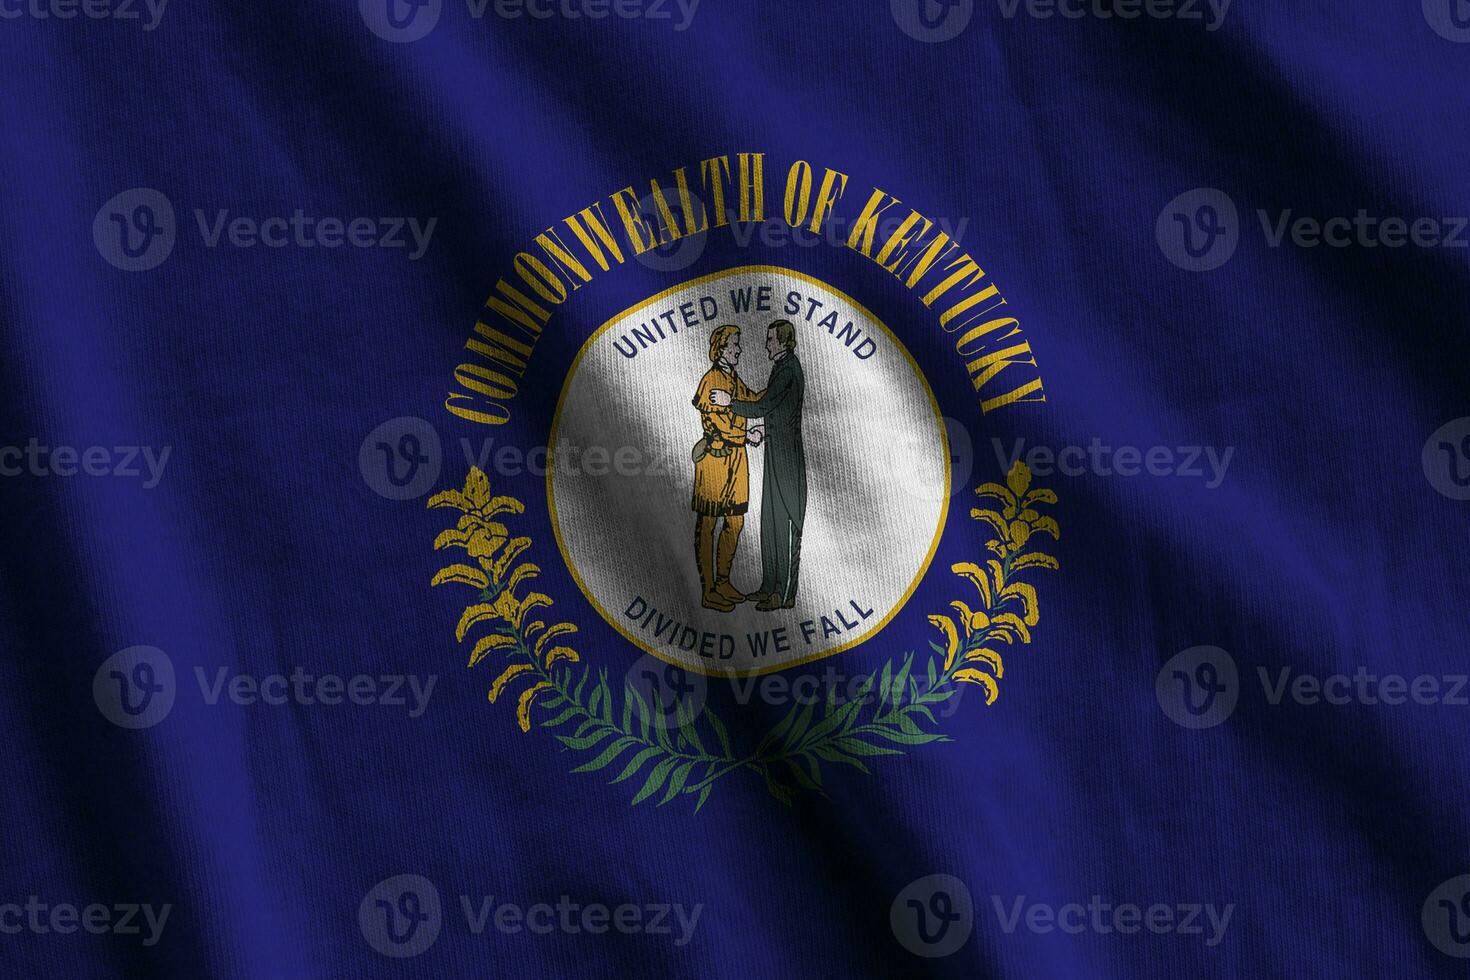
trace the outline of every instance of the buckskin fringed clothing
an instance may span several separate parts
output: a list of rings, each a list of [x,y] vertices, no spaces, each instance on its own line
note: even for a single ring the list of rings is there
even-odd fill
[[[692,402],[698,410],[706,444],[706,452],[695,464],[692,510],[704,516],[742,515],[747,512],[750,496],[749,471],[746,440],[747,422],[729,408],[716,406],[709,398],[714,390],[728,391],[734,399],[747,399],[755,395],[735,371],[721,363],[710,367],[701,380]]]

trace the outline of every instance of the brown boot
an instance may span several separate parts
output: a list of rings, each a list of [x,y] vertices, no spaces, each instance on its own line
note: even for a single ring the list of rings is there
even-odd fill
[[[722,612],[731,612],[734,608],[734,603],[724,597],[714,586],[712,580],[714,541],[713,525],[714,519],[701,516],[696,523],[696,556],[702,593],[702,606]]]
[[[730,580],[730,576],[740,534],[743,527],[743,518],[726,518],[718,540],[715,570],[715,583],[714,591],[733,604],[738,604],[746,601],[747,596],[734,587]]]

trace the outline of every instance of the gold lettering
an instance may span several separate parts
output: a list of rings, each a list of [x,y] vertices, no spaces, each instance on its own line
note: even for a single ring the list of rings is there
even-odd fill
[[[685,222],[685,231],[689,236],[707,231],[708,227],[708,217],[706,209],[701,205],[698,223],[696,223],[691,192],[688,183],[684,167],[674,171],[674,175]]]
[[[662,245],[669,244],[682,238],[682,233],[679,229],[673,214],[657,182],[651,179],[650,184],[651,188],[650,195],[654,201],[657,218],[656,239],[658,244]]]
[[[788,171],[785,188],[784,213],[787,224],[792,227],[796,227],[806,222],[810,202],[813,174],[811,166],[807,162],[798,160]]]
[[[820,234],[825,219],[831,214],[835,204],[845,191],[848,176],[826,168],[822,184],[817,195],[816,203],[809,229],[814,233]]]
[[[901,250],[915,237],[915,226],[922,220],[924,227],[916,234],[920,236],[927,234],[933,223],[911,208],[911,213],[894,231],[877,255],[875,261],[887,271],[895,272],[905,257]],[[890,265],[888,261],[897,249],[899,252],[898,258]]]
[[[1037,378],[1006,394],[981,401],[982,414],[987,414],[995,409],[1016,403],[1045,403],[1046,399],[1044,392],[1038,398],[1026,397],[1034,393],[1042,391],[1043,383],[1041,379]]]
[[[485,306],[511,322],[519,325],[538,338],[550,316],[550,312],[508,284],[503,278],[497,282],[496,291],[499,295],[493,295],[487,299]]]
[[[536,237],[535,242],[562,274],[572,281],[572,290],[579,289],[582,284],[590,281],[592,277],[584,265],[571,254],[553,229],[549,228]]]
[[[884,211],[901,203],[900,199],[894,198],[880,190],[875,189],[856,221],[846,243],[848,247],[870,258],[874,257],[872,252],[878,220]]]
[[[942,295],[963,282],[967,286],[986,275],[968,254],[962,254],[945,269],[959,268],[922,298],[923,305],[930,306]]]
[[[639,211],[639,202],[631,186],[614,193],[612,197],[635,255],[640,255],[654,248],[657,244]]]
[[[714,211],[714,228],[727,226],[729,216],[726,200],[726,186],[730,177],[730,169],[728,156],[721,156],[702,161],[700,166],[703,185],[712,203]]]
[[[491,425],[501,425],[509,421],[510,413],[505,405],[491,401],[484,402],[484,409],[472,408],[458,403],[467,400],[473,402],[474,400],[470,395],[460,392],[454,392],[447,396],[444,406],[447,411],[459,417],[475,423]]]
[[[619,265],[625,261],[622,252],[606,223],[602,210],[602,204],[599,202],[575,215],[565,218],[565,222],[603,271],[609,271],[609,265],[601,248],[605,246]],[[595,241],[589,234],[588,229],[597,236]],[[586,229],[581,222],[586,222]]]
[[[566,287],[545,263],[529,253],[519,252],[513,261],[513,267],[522,280],[535,292],[549,303],[558,304],[566,300],[568,293]]]
[[[764,205],[763,153],[743,153],[737,155],[739,179],[739,222],[757,223],[765,220]]]

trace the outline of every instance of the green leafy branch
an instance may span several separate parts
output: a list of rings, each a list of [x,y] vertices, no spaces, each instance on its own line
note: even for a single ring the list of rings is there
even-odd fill
[[[462,548],[480,567],[453,563],[434,575],[431,585],[458,584],[479,588],[479,601],[464,609],[455,636],[463,644],[474,628],[489,624],[491,631],[475,641],[468,663],[473,669],[497,653],[507,664],[489,687],[492,704],[524,680],[517,706],[517,721],[523,733],[531,730],[533,705],[542,714],[538,727],[552,729],[575,724],[570,733],[555,736],[568,750],[599,753],[573,772],[595,772],[626,756],[622,769],[611,783],[627,781],[648,767],[632,804],[640,803],[662,790],[661,805],[682,794],[697,795],[696,813],[712,791],[710,773],[733,761],[728,732],[718,716],[708,707],[698,717],[710,730],[702,737],[689,707],[681,698],[674,701],[673,731],[665,714],[656,711],[632,685],[625,682],[620,714],[604,670],[595,676],[587,667],[575,668],[581,656],[563,640],[577,631],[572,623],[549,624],[532,613],[553,603],[547,595],[533,591],[521,596],[516,591],[541,571],[533,563],[516,561],[532,542],[526,537],[512,537],[498,516],[524,513],[523,503],[510,496],[492,496],[488,480],[480,469],[472,467],[462,491],[444,491],[429,499],[429,508],[449,507],[461,513],[455,527],[440,533],[434,549]]]
[[[799,790],[824,794],[824,764],[841,764],[869,774],[865,758],[902,754],[913,746],[952,740],[941,731],[933,709],[957,696],[966,682],[983,688],[987,705],[994,703],[1005,667],[998,646],[1029,643],[1038,615],[1035,589],[1014,575],[1033,568],[1057,569],[1056,558],[1032,549],[1038,533],[1060,539],[1057,523],[1034,508],[1057,501],[1052,490],[1030,488],[1030,470],[1017,462],[1004,485],[985,483],[975,493],[999,501],[1000,510],[973,508],[970,516],[996,531],[986,548],[996,556],[984,565],[957,563],[950,570],[971,583],[979,596],[975,607],[960,599],[950,604],[955,614],[928,617],[945,641],[935,642],[919,676],[912,652],[863,679],[851,698],[839,704],[837,688],[829,688],[819,716],[817,700],[795,704],[747,755],[735,753],[726,726],[709,706],[695,713],[681,697],[665,706],[656,690],[647,698],[625,679],[620,711],[605,672],[573,667],[581,657],[561,640],[576,632],[575,625],[531,618],[535,610],[552,606],[552,599],[536,591],[517,597],[517,588],[540,572],[534,564],[516,561],[531,543],[529,538],[512,536],[497,516],[524,513],[524,504],[510,496],[492,496],[484,472],[472,467],[462,491],[446,491],[431,498],[428,507],[449,507],[461,512],[455,527],[440,534],[434,548],[463,548],[479,565],[455,564],[439,570],[431,584],[465,584],[479,589],[478,601],[465,609],[455,634],[462,644],[474,627],[492,624],[472,649],[468,666],[476,667],[497,652],[507,664],[492,683],[488,698],[493,704],[519,681],[531,681],[519,694],[516,719],[523,733],[531,731],[533,706],[541,713],[539,728],[564,730],[555,736],[568,751],[597,754],[572,772],[596,772],[622,764],[611,784],[642,778],[632,805],[659,796],[658,806],[681,796],[693,796],[697,813],[719,780],[742,769],[761,777],[774,798],[789,805]]]

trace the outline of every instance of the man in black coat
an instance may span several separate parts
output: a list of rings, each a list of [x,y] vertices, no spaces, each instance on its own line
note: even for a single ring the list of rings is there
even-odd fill
[[[746,418],[764,418],[764,442],[765,460],[761,512],[761,532],[763,580],[757,597],[757,609],[765,611],[794,607],[797,588],[801,539],[807,498],[805,457],[801,423],[805,388],[803,368],[795,353],[796,341],[794,323],[780,319],[768,326],[765,346],[774,365],[765,391],[753,401],[732,399],[728,391],[714,391],[710,398],[716,405],[728,406],[735,415]]]

